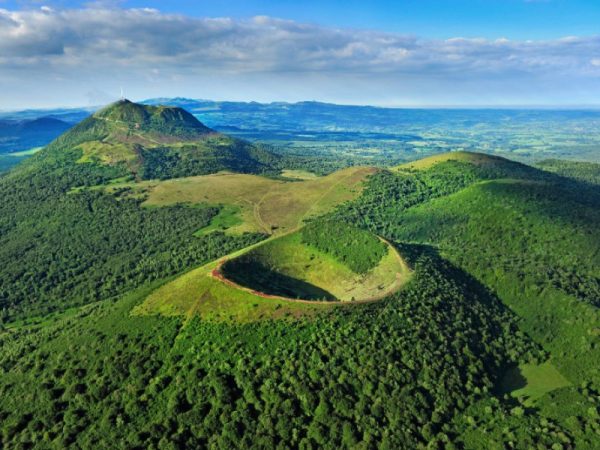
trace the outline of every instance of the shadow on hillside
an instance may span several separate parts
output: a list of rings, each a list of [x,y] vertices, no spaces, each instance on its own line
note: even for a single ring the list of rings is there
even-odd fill
[[[248,262],[231,260],[222,266],[223,275],[227,278],[242,286],[270,295],[280,296],[295,299],[326,301],[337,301],[336,297],[328,291],[305,281],[283,274],[256,261]]]
[[[494,292],[469,273],[441,256],[437,248],[429,245],[396,243],[395,245],[412,267],[422,264],[432,264],[443,277],[454,281],[458,288],[466,294],[464,298],[474,304],[478,303],[485,306],[485,312],[494,318],[485,324],[488,330],[495,336],[500,336],[507,333],[514,335],[523,335],[523,341],[519,351],[522,359],[528,359],[527,356],[541,356],[542,349],[535,341],[518,329],[517,324],[518,318],[500,299]],[[501,393],[500,385],[507,372],[515,368],[517,361],[509,355],[514,352],[514,348],[503,348],[504,357],[499,360],[491,359],[484,362],[497,387],[497,393]],[[525,385],[526,381],[519,371],[513,375],[513,390]],[[478,330],[484,327],[484,323],[472,323],[473,329]]]

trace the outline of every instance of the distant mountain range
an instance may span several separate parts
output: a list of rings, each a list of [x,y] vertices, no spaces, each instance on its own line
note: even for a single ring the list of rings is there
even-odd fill
[[[496,109],[419,109],[340,105],[310,101],[294,103],[275,102],[271,103],[214,101],[183,98],[156,98],[140,102],[147,105],[168,105],[186,110],[211,129],[254,142],[265,142],[279,147],[296,155],[338,158],[359,158],[358,164],[370,164],[399,163],[450,150],[461,150],[502,155],[525,162],[536,162],[544,159],[555,158],[600,162],[600,110]],[[14,128],[21,122],[41,118],[55,119],[74,125],[100,108],[70,109],[30,110],[0,114],[0,120],[9,121]],[[31,143],[4,139],[5,146],[0,145],[0,151],[19,151]],[[37,146],[46,144],[59,135],[60,131],[32,142]]]
[[[21,120],[0,120],[0,153],[8,153],[26,150],[35,147],[43,146],[70,128],[72,124],[65,121],[50,117],[38,117],[40,118]]]
[[[401,108],[335,104],[313,101],[306,101],[294,103],[280,102],[263,103],[249,102],[218,101],[178,97],[174,98],[161,97],[144,100],[138,103],[150,105],[166,105],[182,108],[199,117],[202,122],[213,128],[233,128],[241,130],[287,130],[398,133],[401,127],[413,127],[421,125],[440,125],[468,127],[480,124],[506,124],[507,122],[534,123],[542,121],[565,120],[600,119],[600,110],[588,109],[485,108]],[[5,119],[19,120],[43,117],[55,118],[71,123],[76,123],[101,107],[89,107],[87,108],[60,108],[48,110],[29,110],[0,113],[0,120]]]

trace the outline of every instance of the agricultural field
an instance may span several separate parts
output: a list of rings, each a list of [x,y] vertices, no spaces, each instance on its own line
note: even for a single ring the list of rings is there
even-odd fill
[[[41,146],[27,150],[9,153],[0,153],[0,173],[8,170],[18,165],[22,161],[28,158],[36,153],[41,150]]]

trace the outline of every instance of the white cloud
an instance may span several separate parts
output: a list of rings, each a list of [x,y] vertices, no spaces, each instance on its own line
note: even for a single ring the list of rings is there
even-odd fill
[[[102,6],[94,6],[84,9],[58,10],[47,8],[23,11],[0,10],[0,81],[31,79],[57,79],[96,82],[102,78],[130,78],[156,83],[210,76],[227,76],[266,81],[269,77],[304,76],[335,77],[338,84],[352,77],[370,77],[371,82],[410,81],[410,86],[433,84],[455,89],[457,83],[473,83],[478,79],[481,87],[493,80],[501,80],[505,83],[530,83],[537,79],[567,80],[579,77],[595,79],[600,75],[600,37],[572,37],[543,41],[516,41],[503,38],[494,40],[459,38],[435,40],[406,35],[363,30],[331,28],[262,16],[246,20],[235,20],[228,18],[197,18],[165,14],[153,9],[124,9]]]

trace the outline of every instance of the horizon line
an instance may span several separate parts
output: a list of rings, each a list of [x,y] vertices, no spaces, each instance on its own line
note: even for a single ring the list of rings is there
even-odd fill
[[[129,100],[141,104],[149,102],[162,100],[166,101],[181,100],[200,102],[229,103],[242,103],[249,104],[254,103],[262,105],[284,104],[291,105],[306,103],[316,103],[336,106],[359,107],[366,107],[386,109],[413,109],[422,110],[435,109],[458,110],[462,109],[485,110],[552,110],[556,111],[567,110],[600,110],[600,103],[596,104],[468,104],[464,105],[458,104],[429,104],[425,105],[417,104],[398,104],[386,105],[351,103],[341,103],[312,99],[293,101],[276,100],[270,101],[211,99],[184,97],[177,96],[173,97],[152,97],[141,100]],[[114,101],[102,104],[83,106],[58,106],[38,107],[32,106],[19,109],[0,109],[0,114],[17,113],[31,111],[76,110],[94,110],[119,101],[121,99],[115,99]]]

